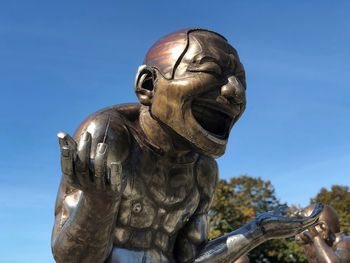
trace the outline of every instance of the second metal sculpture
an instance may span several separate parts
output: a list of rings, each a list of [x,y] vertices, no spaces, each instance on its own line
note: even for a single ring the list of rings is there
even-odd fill
[[[341,232],[339,218],[336,212],[332,207],[326,205],[320,215],[318,224],[309,228],[305,231],[297,235],[296,239],[303,248],[304,252],[309,263],[331,262],[334,263],[346,263],[350,262],[350,237]],[[299,211],[299,216],[306,216],[310,215],[315,207],[315,205],[311,205],[303,210]]]

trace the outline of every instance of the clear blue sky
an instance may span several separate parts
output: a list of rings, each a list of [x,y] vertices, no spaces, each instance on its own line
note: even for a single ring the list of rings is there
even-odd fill
[[[82,119],[92,112],[109,105],[136,101],[133,91],[133,80],[137,67],[142,63],[145,52],[159,37],[178,29],[190,27],[204,27],[220,32],[236,47],[246,68],[248,87],[247,91],[248,103],[246,113],[233,129],[226,155],[218,160],[222,178],[245,174],[271,180],[281,201],[305,206],[321,187],[329,187],[333,184],[350,185],[350,141],[350,89],[349,85],[350,59],[350,2],[342,1],[139,1],[33,1],[3,1],[0,8],[0,116],[1,120],[0,161],[1,168],[0,185],[0,262],[8,263],[27,262],[53,262],[50,249],[50,237],[53,220],[54,201],[60,177],[59,156],[56,134],[60,129],[72,133]]]

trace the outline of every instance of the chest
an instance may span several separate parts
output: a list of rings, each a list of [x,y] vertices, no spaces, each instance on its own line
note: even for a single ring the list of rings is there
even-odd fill
[[[168,235],[174,233],[185,224],[190,217],[195,211],[199,202],[199,194],[196,176],[195,161],[185,163],[181,163],[147,153],[137,153],[123,171],[127,182],[119,210],[117,222],[117,226],[126,226],[138,230],[147,229],[158,230]]]

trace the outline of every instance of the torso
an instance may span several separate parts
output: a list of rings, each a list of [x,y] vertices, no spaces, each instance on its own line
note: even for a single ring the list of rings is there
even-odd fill
[[[93,138],[92,149],[96,147],[97,143],[102,141],[110,119],[110,133],[108,132],[107,141],[110,151],[108,159],[123,158],[122,164],[122,174],[126,181],[126,186],[122,196],[116,221],[116,225],[113,234],[113,247],[109,257],[105,262],[112,263],[170,263],[175,262],[173,254],[174,245],[178,232],[186,223],[199,207],[203,208],[200,202],[200,189],[206,181],[203,177],[203,168],[198,169],[202,157],[197,154],[190,154],[181,158],[170,157],[160,152],[147,142],[138,123],[138,108],[133,105],[124,105],[115,107],[111,107],[96,113],[88,118],[77,131],[76,136],[86,130],[90,132]],[[63,203],[68,213],[72,212],[80,195],[80,191],[70,194],[67,188],[66,197],[72,196],[76,202],[70,208],[67,197]],[[204,187],[207,191],[215,185]],[[93,159],[95,154],[93,149],[91,156]],[[129,135],[124,135],[126,130]],[[120,154],[120,148],[124,149]]]
[[[142,249],[156,248],[167,254],[171,254],[177,231],[182,227],[194,212],[199,202],[199,194],[194,171],[195,161],[183,164],[173,163],[146,149],[142,150],[136,146],[127,163],[123,166],[123,170],[126,176],[127,185],[123,195],[119,210],[115,233],[115,246]]]
[[[114,247],[112,252],[110,261],[111,263],[128,262],[124,257],[128,254],[128,258],[132,258],[131,262],[173,262],[173,257],[172,253],[177,233],[186,223],[196,210],[199,202],[199,192],[196,175],[196,164],[198,157],[197,153],[180,159],[170,158],[158,152],[145,142],[135,133],[131,131],[132,136],[130,151],[127,161],[123,165],[122,170],[127,183],[122,198],[119,209],[116,225],[114,232]],[[127,253],[123,248],[136,251]],[[160,258],[157,260],[151,259],[155,257]]]

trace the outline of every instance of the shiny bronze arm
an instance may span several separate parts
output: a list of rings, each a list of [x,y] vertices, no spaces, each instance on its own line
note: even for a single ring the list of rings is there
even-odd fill
[[[86,196],[81,193],[77,206],[72,209],[72,213],[62,226],[60,224],[56,225],[54,230],[57,234],[53,236],[52,243],[52,248],[54,256],[57,262],[67,263],[72,262],[103,262],[105,258],[109,255],[112,245],[112,231],[114,227],[115,217],[116,216],[119,202],[110,200],[109,201],[96,199],[92,196]]]
[[[350,262],[350,238],[345,236],[344,234],[337,234],[338,236],[336,242],[331,246],[325,242],[325,241],[320,235],[316,235],[316,236],[312,238],[310,245],[314,253],[314,259],[307,257],[309,261],[313,260],[316,262],[324,262],[341,263],[345,263]],[[306,250],[304,245],[305,252]]]
[[[332,248],[333,247],[328,246],[322,238],[318,235],[313,240],[313,244],[315,255],[317,259],[317,262],[325,262],[340,263],[342,262],[338,256],[335,253]]]
[[[196,263],[209,262],[232,262],[236,260],[241,256],[245,254],[252,249],[265,241],[263,234],[259,227],[257,226],[255,220],[246,225],[226,235],[219,237],[208,242],[201,250],[199,255],[195,261]]]
[[[69,135],[63,133],[59,134],[59,138],[61,150],[61,163],[63,178],[59,192],[56,207],[56,220],[52,237],[52,249],[56,262],[68,263],[73,262],[85,262],[102,263],[108,256],[112,247],[112,234],[120,200],[121,184],[121,177],[120,164],[116,162],[112,162],[107,165],[108,144],[102,143],[97,145],[96,155],[90,161],[91,140],[91,136],[87,131],[82,135],[78,146],[75,142]]]
[[[218,238],[209,241],[201,250],[194,262],[199,263],[220,263],[232,262],[262,243],[270,239],[283,238],[292,236],[317,223],[319,215],[322,210],[322,205],[318,204],[317,206],[309,217],[299,218],[291,218],[283,216],[283,212],[286,212],[287,207],[283,206],[273,212],[267,212],[260,215],[255,219],[237,230]]]

